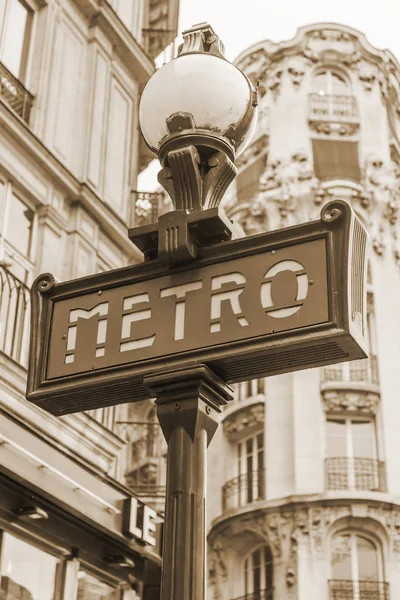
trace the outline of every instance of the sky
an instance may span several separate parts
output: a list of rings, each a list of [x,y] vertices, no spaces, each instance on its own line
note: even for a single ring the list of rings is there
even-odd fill
[[[259,41],[268,39],[277,42],[293,38],[298,28],[311,23],[322,22],[332,22],[350,26],[364,33],[371,44],[378,49],[389,49],[400,60],[400,0],[329,0],[181,0],[180,7],[179,33],[195,24],[206,21],[211,25],[224,44],[226,57],[232,62],[244,50]],[[154,191],[158,186],[155,174],[161,169],[158,161],[154,161],[149,169],[140,176],[138,186],[140,190]]]

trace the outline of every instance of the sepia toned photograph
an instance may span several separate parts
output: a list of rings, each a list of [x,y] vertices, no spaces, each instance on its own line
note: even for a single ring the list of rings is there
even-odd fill
[[[393,0],[378,3],[246,0],[0,0],[0,600],[400,600],[400,410],[397,375],[400,365],[400,7]]]

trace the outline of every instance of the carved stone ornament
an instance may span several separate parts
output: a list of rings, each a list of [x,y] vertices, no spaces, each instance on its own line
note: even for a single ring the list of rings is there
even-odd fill
[[[258,90],[261,97],[265,96],[266,90],[266,86],[265,84],[268,70],[271,64],[271,60],[266,49],[261,48],[244,57],[240,62],[238,66],[247,76],[253,84],[254,86],[258,87]]]
[[[267,150],[268,146],[268,134],[264,134],[254,142],[240,155],[236,161],[236,165],[239,170],[246,166],[248,163],[258,157],[263,152]]]
[[[266,84],[268,88],[272,93],[274,100],[278,97],[282,80],[283,71],[281,67],[275,67],[268,72],[267,77]]]
[[[260,403],[250,405],[229,415],[224,421],[223,425],[226,436],[230,439],[237,437],[240,433],[244,432],[248,429],[260,424],[264,423],[264,404]]]
[[[377,67],[373,64],[364,60],[359,63],[358,68],[358,76],[361,83],[365,91],[370,92],[373,88],[378,78],[378,72]]]
[[[342,531],[336,524],[341,523],[343,529],[350,527],[357,531],[368,531],[371,525],[371,530],[385,546],[388,539],[388,563],[400,563],[400,506],[386,505],[379,501],[355,502],[344,501],[341,505],[337,503],[323,506],[315,504],[303,508],[285,507],[260,515],[260,511],[255,514],[231,519],[220,540],[223,546],[235,550],[235,536],[251,531],[255,533],[269,545],[273,557],[274,569],[282,569],[282,575],[285,579],[286,589],[285,599],[297,597],[298,548],[300,544],[306,544],[312,557],[329,563],[331,555],[329,544],[332,536],[332,526],[336,532]],[[213,572],[213,578],[209,581],[213,584],[215,598],[221,599],[221,582],[219,591],[214,583],[215,577]],[[214,556],[211,564],[214,565]]]
[[[351,137],[358,133],[360,128],[359,123],[354,122],[350,123],[336,122],[328,122],[325,120],[317,120],[313,118],[310,122],[311,129],[321,136]]]
[[[209,573],[209,582],[214,590],[214,600],[220,600],[222,597],[222,591],[227,580],[228,572],[225,561],[224,544],[222,537],[219,534],[214,540],[212,544],[209,545],[208,555]]]
[[[302,82],[304,78],[306,71],[306,61],[298,56],[297,57],[293,57],[290,61],[289,65],[287,67],[287,71],[290,77],[292,83],[295,89],[299,89]]]
[[[297,208],[298,199],[311,194],[319,187],[319,183],[314,174],[311,161],[307,153],[302,149],[292,155],[289,160],[284,162],[279,160],[271,161],[260,178],[260,184],[261,196],[265,201],[274,201],[277,207],[279,213],[281,227],[287,224],[289,215],[295,213]]]
[[[303,45],[303,55],[315,63],[321,61],[326,62],[331,61],[348,65],[353,65],[361,60],[360,46],[359,42],[355,36],[343,31],[332,29],[324,29],[311,32],[306,35]]]
[[[386,245],[384,239],[384,231],[382,226],[380,226],[378,232],[378,234],[373,237],[372,241],[372,245],[373,249],[378,256],[383,256],[384,254]]]
[[[267,205],[262,196],[262,194],[258,194],[255,199],[248,203],[241,213],[239,221],[244,230],[247,235],[253,235],[262,233],[268,230],[268,220]]]
[[[323,398],[325,410],[330,413],[335,412],[355,412],[371,414],[376,414],[379,404],[380,398],[377,393],[354,390],[356,391],[341,390],[323,391]]]

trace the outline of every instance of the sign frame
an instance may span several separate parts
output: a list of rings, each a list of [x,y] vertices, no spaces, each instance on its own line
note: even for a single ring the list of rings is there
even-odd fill
[[[201,248],[197,259],[189,263],[168,268],[157,259],[111,271],[57,284],[52,274],[39,275],[32,287],[31,325],[32,329],[28,374],[27,400],[56,415],[60,415],[146,399],[150,396],[143,379],[151,375],[205,364],[225,381],[231,383],[366,357],[366,258],[367,232],[348,203],[340,200],[335,200],[323,206],[319,220]],[[165,276],[166,272],[170,275],[265,252],[270,252],[321,238],[326,240],[327,258],[327,289],[329,313],[328,321],[288,331],[266,334],[251,338],[144,360],[51,379],[47,375],[54,302]]]

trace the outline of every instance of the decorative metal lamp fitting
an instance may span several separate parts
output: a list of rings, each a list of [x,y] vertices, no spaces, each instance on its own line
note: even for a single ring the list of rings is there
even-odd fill
[[[226,190],[236,175],[235,158],[246,146],[254,132],[257,110],[257,92],[244,74],[224,58],[224,46],[209,24],[201,23],[183,32],[184,41],[180,48],[178,57],[158,70],[148,82],[142,96],[140,108],[140,122],[143,135],[148,146],[158,157],[163,167],[157,179],[171,197],[175,210],[159,218],[159,226],[163,231],[163,236],[152,233],[152,242],[142,228],[136,228],[130,231],[130,239],[150,258],[158,257],[169,265],[196,258],[200,245],[226,240],[238,235],[238,226],[234,227],[218,208]],[[192,217],[201,211],[210,211],[207,218]],[[154,249],[154,234],[158,239],[158,250]]]
[[[24,521],[39,520],[48,519],[48,513],[43,509],[37,506],[33,506],[25,506],[18,509],[15,513],[18,519]]]
[[[122,568],[134,568],[135,566],[135,562],[130,558],[124,555],[112,555],[107,558],[107,560],[108,564],[121,567]]]

